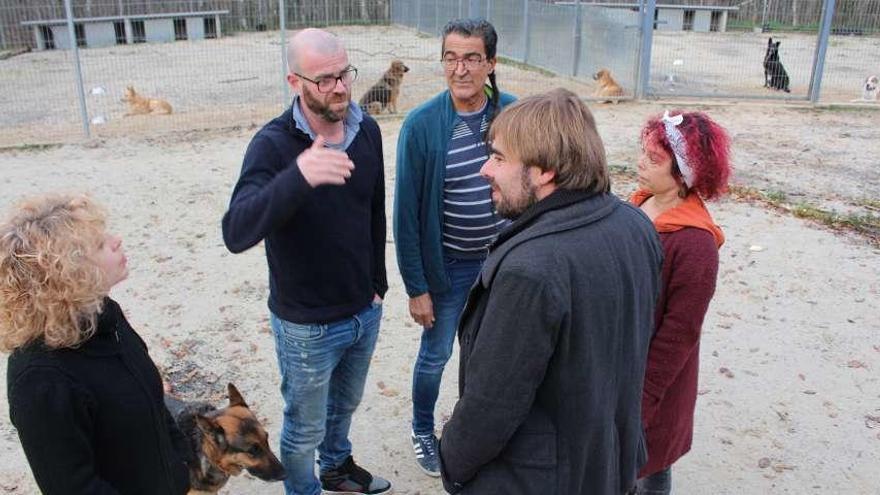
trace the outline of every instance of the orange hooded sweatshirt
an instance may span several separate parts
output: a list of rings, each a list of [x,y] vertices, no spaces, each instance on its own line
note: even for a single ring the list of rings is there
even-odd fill
[[[681,204],[662,213],[653,222],[658,232],[673,232],[688,227],[700,228],[709,232],[713,235],[718,249],[722,246],[725,240],[722,230],[714,222],[703,202],[697,194],[689,194]],[[630,198],[630,202],[639,206],[653,195],[649,192],[639,188]]]

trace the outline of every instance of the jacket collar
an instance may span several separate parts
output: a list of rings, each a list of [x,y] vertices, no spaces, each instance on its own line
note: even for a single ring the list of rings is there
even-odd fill
[[[610,193],[595,194],[584,191],[557,190],[532,206],[500,233],[498,237],[489,247],[490,252],[485,262],[480,276],[483,286],[487,288],[491,282],[505,256],[515,247],[531,239],[578,228],[605,218],[623,203]]]
[[[95,356],[112,355],[121,352],[119,344],[119,324],[124,318],[121,307],[113,299],[106,297],[103,302],[101,312],[97,318],[97,328],[95,334],[88,340],[81,344],[79,348],[73,351]]]

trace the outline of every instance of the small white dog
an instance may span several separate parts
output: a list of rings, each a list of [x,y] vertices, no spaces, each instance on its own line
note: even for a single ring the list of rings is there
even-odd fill
[[[867,101],[878,101],[878,94],[880,94],[880,79],[877,75],[872,75],[867,77],[864,83],[863,87],[862,96],[862,100]]]

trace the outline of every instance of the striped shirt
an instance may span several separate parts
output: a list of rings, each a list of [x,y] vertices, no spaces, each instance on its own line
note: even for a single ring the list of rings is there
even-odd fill
[[[492,202],[490,185],[478,172],[488,158],[487,150],[483,137],[488,127],[487,105],[480,110],[472,113],[459,113],[449,143],[445,169],[443,216],[443,237],[444,255],[460,259],[477,259],[486,257],[486,249],[501,228],[507,221],[496,215]]]

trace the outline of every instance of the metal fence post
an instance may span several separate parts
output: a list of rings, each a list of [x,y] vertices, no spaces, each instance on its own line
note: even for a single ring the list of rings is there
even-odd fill
[[[809,98],[811,103],[816,104],[820,96],[821,86],[824,70],[824,63],[826,55],[835,8],[836,0],[824,0],[824,6],[820,24],[820,29],[816,52],[815,52],[810,85],[809,90]]]
[[[523,0],[523,13],[524,11],[523,20],[523,63],[527,64],[528,63],[530,47],[530,27],[529,4],[529,0]]]
[[[572,72],[573,77],[577,76],[579,68],[579,59],[581,54],[582,44],[582,25],[581,18],[582,12],[580,0],[575,0],[574,6],[575,10],[574,21],[574,34]]]
[[[481,17],[481,9],[480,0],[469,0],[468,13],[468,18],[476,18]]]
[[[486,0],[486,12],[485,19],[490,22],[491,22],[492,1],[493,0]]]
[[[421,5],[422,1],[420,0],[416,0],[416,29],[417,33],[422,31],[421,30]]]
[[[290,101],[289,86],[287,82],[288,62],[287,56],[286,37],[286,15],[285,0],[279,0],[279,29],[280,33],[282,83],[282,109],[286,108]]]
[[[435,35],[439,34],[442,27],[440,24],[440,17],[439,0],[435,0],[434,5],[434,28],[430,34]]]
[[[72,11],[71,0],[65,0],[64,3],[70,47],[72,51],[74,62],[76,80],[83,131],[86,138],[90,138],[90,133],[88,116],[85,97],[82,72],[80,62]]]
[[[635,95],[636,99],[642,99],[648,96],[650,76],[651,54],[653,40],[654,20],[656,9],[656,0],[642,0],[641,37],[641,43],[639,52],[638,81]]]

